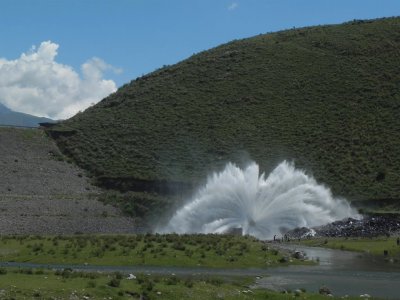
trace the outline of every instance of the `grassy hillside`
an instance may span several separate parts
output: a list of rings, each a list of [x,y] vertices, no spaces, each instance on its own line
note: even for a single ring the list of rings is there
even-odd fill
[[[400,199],[400,29],[400,17],[369,21],[356,21],[334,26],[323,26],[289,30],[235,41],[195,55],[173,66],[167,66],[121,87],[118,91],[94,106],[49,130],[49,134],[55,138],[61,149],[95,177],[100,185],[121,190],[152,191],[165,194],[200,184],[211,171],[221,169],[229,160],[243,164],[250,159],[257,161],[267,173],[283,159],[294,160],[297,166],[304,168],[315,176],[317,180],[331,186],[335,194],[354,200],[378,200],[395,201]]]

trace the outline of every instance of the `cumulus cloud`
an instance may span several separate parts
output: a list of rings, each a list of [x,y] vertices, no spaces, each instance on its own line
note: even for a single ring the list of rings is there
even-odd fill
[[[232,11],[233,10],[237,9],[239,5],[237,2],[235,2],[231,3],[228,7],[228,10]]]
[[[117,89],[115,81],[103,79],[104,71],[111,70],[118,73],[120,70],[95,57],[82,64],[80,74],[70,66],[58,63],[55,59],[58,53],[59,45],[50,41],[45,41],[37,48],[33,46],[27,53],[23,53],[17,60],[0,59],[0,101],[8,107],[13,110],[39,116],[43,116],[55,119],[65,119],[99,101]]]

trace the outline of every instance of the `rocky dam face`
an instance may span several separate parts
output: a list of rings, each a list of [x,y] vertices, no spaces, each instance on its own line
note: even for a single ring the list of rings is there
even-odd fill
[[[67,162],[50,139],[39,129],[0,128],[0,234],[64,234],[87,233],[132,233],[136,229],[133,219],[124,216],[115,208],[109,205],[105,205],[97,200],[100,191],[92,185],[82,170]]]

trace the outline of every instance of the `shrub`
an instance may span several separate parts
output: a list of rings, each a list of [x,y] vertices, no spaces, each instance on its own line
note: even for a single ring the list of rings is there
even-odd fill
[[[191,278],[187,278],[184,282],[184,285],[189,288],[192,288],[193,286],[193,280]]]
[[[165,279],[165,283],[168,285],[177,285],[179,283],[179,279],[175,276],[171,276]]]
[[[121,280],[123,277],[122,273],[118,272],[115,272],[114,275],[115,278]]]
[[[89,280],[91,281],[88,281],[87,286],[89,288],[95,288],[97,284],[97,282],[93,280]]]
[[[179,241],[178,242],[174,242],[172,246],[173,249],[180,251],[185,251],[186,247]]]
[[[120,285],[121,280],[114,277],[114,278],[111,279],[108,283],[109,286],[112,287],[119,287]]]
[[[223,280],[219,278],[213,277],[209,278],[206,281],[206,283],[211,284],[215,286],[220,286],[223,282]]]
[[[64,278],[69,278],[73,272],[74,271],[70,268],[66,268],[61,272],[61,276]]]
[[[142,286],[142,289],[144,292],[147,291],[149,292],[153,290],[154,285],[152,281],[150,280],[145,280],[145,281]]]

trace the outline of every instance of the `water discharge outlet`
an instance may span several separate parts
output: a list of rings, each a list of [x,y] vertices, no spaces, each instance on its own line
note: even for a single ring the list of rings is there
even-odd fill
[[[315,179],[301,170],[295,168],[293,164],[283,160],[265,179],[265,174],[259,174],[259,166],[254,162],[244,169],[239,168],[235,164],[229,163],[222,172],[213,174],[204,187],[199,190],[192,200],[178,210],[165,227],[156,229],[162,233],[173,232],[181,234],[188,233],[226,233],[241,229],[243,235],[251,235],[261,239],[270,239],[275,235],[282,235],[287,231],[299,227],[314,227],[351,217],[356,218],[362,217],[349,204],[346,200],[333,197],[329,188],[317,183]]]

